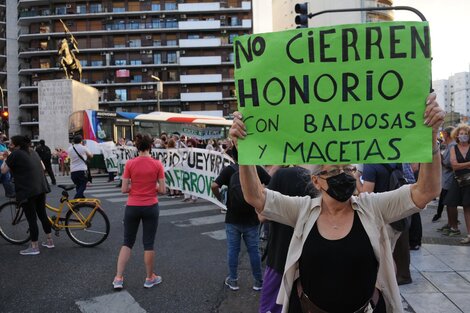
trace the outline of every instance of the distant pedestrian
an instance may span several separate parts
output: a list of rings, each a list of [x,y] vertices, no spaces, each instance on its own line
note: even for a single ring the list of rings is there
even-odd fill
[[[54,248],[54,244],[51,235],[51,227],[45,209],[45,205],[46,193],[50,191],[44,173],[44,167],[38,154],[30,148],[31,141],[28,137],[22,136],[13,136],[9,147],[12,152],[8,156],[8,152],[4,152],[5,160],[1,167],[1,172],[5,173],[10,170],[15,181],[16,201],[21,203],[29,226],[29,230],[31,237],[31,247],[20,251],[20,255],[36,255],[40,253],[39,249],[38,240],[39,233],[37,223],[37,218],[40,219],[43,229],[48,239],[42,245],[48,248]]]
[[[225,219],[225,224],[227,239],[227,255],[229,274],[225,279],[225,283],[230,289],[234,291],[239,289],[238,282],[238,271],[239,255],[241,247],[241,240],[243,239],[249,256],[254,283],[252,288],[257,291],[262,291],[263,281],[259,251],[259,219],[253,207],[244,200],[241,188],[239,174],[239,164],[234,164],[224,168],[212,184],[211,188],[217,199],[221,200],[219,189],[223,186],[228,186],[228,192],[227,211]],[[257,166],[256,169],[260,182],[267,186],[271,178],[262,167]],[[233,160],[237,162],[237,154],[234,148]]]
[[[437,222],[441,217],[443,211],[444,205],[444,200],[451,185],[453,180],[455,179],[454,176],[453,169],[450,162],[450,151],[456,144],[454,140],[451,135],[454,128],[451,126],[446,128],[441,132],[443,138],[443,142],[442,144],[446,146],[442,152],[442,173],[441,177],[442,183],[442,189],[440,195],[436,214],[432,217],[432,222]],[[448,223],[446,224],[444,229],[450,229],[451,226],[454,230],[454,231],[458,230],[457,219],[458,214],[457,211],[457,207],[448,207],[447,205],[446,209],[448,218]]]
[[[71,146],[68,150],[68,154],[70,158],[71,164],[71,178],[73,182],[76,186],[76,193],[73,199],[81,198],[85,198],[84,193],[86,189],[88,178],[87,172],[88,168],[86,160],[91,159],[93,155],[86,146],[82,145],[82,136],[78,135],[73,138],[73,142]]]
[[[53,185],[56,185],[56,181],[55,177],[54,172],[52,169],[51,162],[52,156],[51,149],[45,144],[45,140],[40,139],[38,147],[37,145],[36,149],[36,151],[40,157],[44,165],[45,169],[49,176]]]
[[[52,169],[54,173],[54,175],[58,175],[60,174],[59,161],[59,152],[57,148],[55,148],[55,149],[52,153],[51,163]]]
[[[120,251],[117,263],[117,270],[113,283],[114,289],[119,289],[123,288],[123,274],[127,263],[131,255],[131,250],[135,242],[140,222],[142,221],[143,231],[144,259],[147,276],[144,285],[145,288],[150,288],[162,282],[162,278],[154,273],[154,261],[155,257],[154,246],[155,237],[158,225],[159,213],[159,209],[157,193],[165,193],[166,188],[165,183],[164,168],[161,162],[152,158],[150,154],[152,143],[152,138],[148,135],[136,134],[135,143],[139,156],[126,162],[124,172],[122,178],[122,184],[121,191],[129,194],[124,216],[124,242]]]
[[[5,197],[9,198],[13,198],[15,197],[15,193],[14,186],[11,180],[11,174],[8,170],[7,172],[3,174],[4,173],[0,174],[0,184],[1,182],[5,191]],[[5,143],[5,139],[6,137],[2,134],[0,132],[0,167],[4,161],[3,157],[4,153],[8,151],[8,149]]]
[[[452,183],[444,201],[444,203],[449,207],[463,206],[464,215],[467,231],[467,237],[463,238],[459,243],[466,244],[470,244],[470,145],[469,141],[470,135],[470,126],[466,124],[459,124],[452,132],[452,136],[457,144],[450,151],[450,161],[456,178]]]

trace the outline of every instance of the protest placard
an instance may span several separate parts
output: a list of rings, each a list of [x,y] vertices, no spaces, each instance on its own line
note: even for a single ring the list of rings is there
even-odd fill
[[[248,133],[247,137],[239,142],[239,164],[306,164],[431,162],[431,129],[424,124],[425,101],[430,89],[431,77],[431,48],[428,22],[384,22],[301,29],[237,37],[234,44],[235,60],[235,81],[239,110],[242,114]]]
[[[218,152],[195,148],[182,148],[180,149],[152,149],[151,153],[152,157],[161,161],[164,167],[166,186],[171,189],[175,189],[194,196],[208,200],[221,207],[225,209],[225,205],[216,199],[213,194],[211,188],[211,184],[219,174],[223,168],[234,162],[227,154]],[[138,155],[137,150],[133,147],[116,147],[112,148],[108,145],[102,145],[102,149],[106,165],[108,170],[116,173],[120,176],[124,172],[125,163]]]

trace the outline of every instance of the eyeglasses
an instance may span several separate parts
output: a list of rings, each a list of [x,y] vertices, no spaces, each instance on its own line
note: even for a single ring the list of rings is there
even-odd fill
[[[357,170],[358,169],[354,166],[347,166],[343,167],[333,168],[332,169],[321,171],[316,174],[318,176],[325,176],[330,177],[338,175],[342,172],[343,172],[348,175],[354,175]]]

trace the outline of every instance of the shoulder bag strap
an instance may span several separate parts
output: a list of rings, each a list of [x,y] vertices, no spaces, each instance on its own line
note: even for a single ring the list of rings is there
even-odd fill
[[[77,155],[87,166],[88,168],[88,164],[84,159],[78,152],[74,146],[73,144],[72,146]]]

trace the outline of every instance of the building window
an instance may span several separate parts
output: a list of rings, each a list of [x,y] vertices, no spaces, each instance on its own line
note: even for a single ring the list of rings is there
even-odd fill
[[[90,13],[101,13],[102,11],[102,5],[100,4],[90,4]]]
[[[201,37],[197,34],[188,34],[188,37],[186,38],[191,39],[198,39]]]
[[[119,101],[127,101],[127,90],[125,89],[117,89],[115,90],[116,100]]]
[[[154,46],[161,46],[161,40],[154,40],[153,43]]]
[[[40,68],[50,68],[50,60],[48,59],[40,59]]]
[[[177,62],[177,56],[176,52],[168,52],[167,55],[167,63],[172,64],[178,63]]]
[[[95,61],[91,61],[91,66],[101,66],[103,65],[103,61],[101,60],[93,60]]]
[[[125,8],[123,7],[113,7],[113,10],[112,10],[114,13],[125,12]]]
[[[160,25],[160,19],[152,19],[152,27],[154,28],[158,28],[162,27]]]
[[[61,6],[63,7],[56,7],[55,10],[55,14],[58,15],[65,15],[67,11],[65,6]]]
[[[86,11],[86,5],[84,4],[78,4],[76,7],[76,13],[79,14],[84,14],[88,13]]]
[[[178,28],[178,23],[176,19],[167,19],[166,22],[166,28]]]
[[[176,10],[176,3],[172,2],[166,2],[164,5],[165,10]]]
[[[142,75],[133,75],[133,77],[131,81],[133,83],[143,82],[142,81]]]
[[[168,80],[171,81],[176,81],[177,79],[177,75],[176,71],[168,71]]]
[[[157,64],[162,64],[162,57],[161,53],[155,53],[154,56],[154,63]]]
[[[84,60],[80,60],[80,62],[83,67],[88,65],[88,64],[87,60],[83,59]]]
[[[177,40],[167,40],[167,46],[177,46]]]
[[[142,61],[140,60],[131,60],[130,63],[130,65],[142,65]]]
[[[128,62],[124,59],[120,59],[115,61],[115,65],[122,66],[122,65],[126,65],[127,63]]]
[[[160,4],[152,4],[151,9],[153,11],[160,11],[161,9],[161,8]]]
[[[238,35],[239,34],[230,34],[229,37],[229,43],[232,44],[233,44],[234,40]]]
[[[141,47],[141,40],[139,39],[132,39],[134,40],[130,40],[129,43],[129,47]]]
[[[132,20],[127,24],[127,29],[139,29],[139,25],[140,23],[136,21]]]

